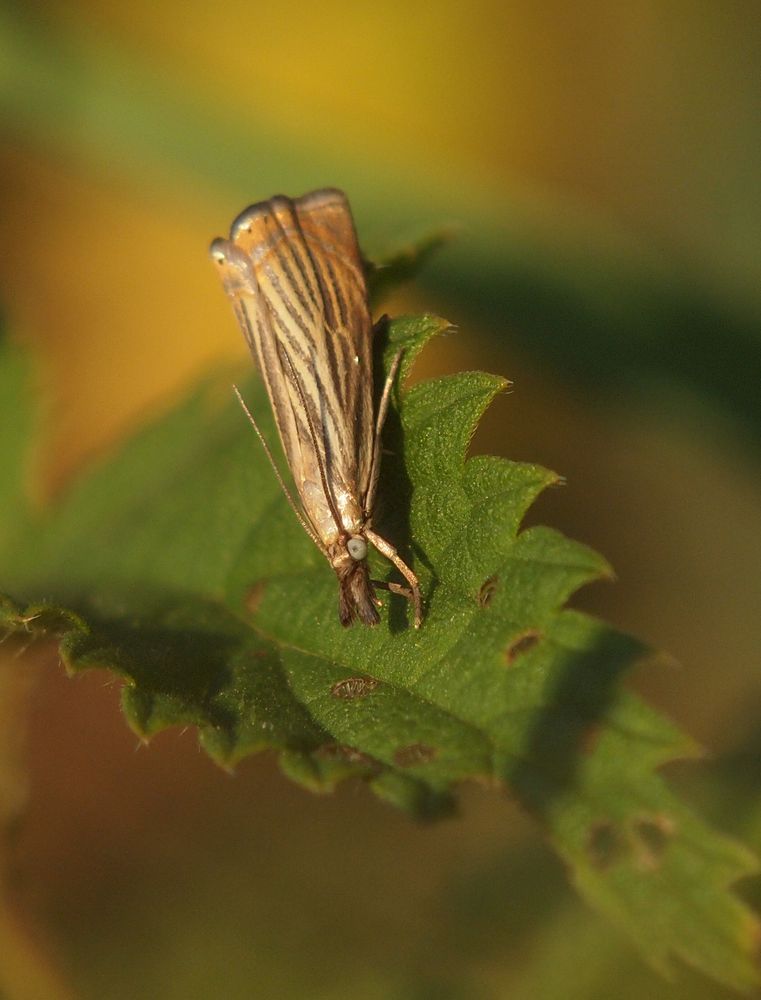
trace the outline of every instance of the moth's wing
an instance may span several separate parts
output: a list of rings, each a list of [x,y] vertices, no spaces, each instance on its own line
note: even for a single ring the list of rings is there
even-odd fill
[[[325,502],[339,512],[346,526],[362,518],[351,511],[353,497],[358,511],[369,481],[373,448],[372,363],[372,327],[361,258],[350,210],[345,196],[337,190],[323,190],[293,201],[281,195],[244,211],[233,224],[230,237],[250,261],[280,349],[293,407],[307,410],[310,418],[296,424],[300,437],[303,470],[312,490],[317,483],[330,493]],[[323,475],[315,477],[314,463],[321,467]],[[310,463],[309,450],[317,452]]]
[[[217,266],[225,290],[232,303],[234,312],[264,381],[289,467],[298,469],[302,461],[301,442],[304,428],[299,428],[298,411],[294,406],[288,388],[290,381],[283,367],[283,361],[267,304],[259,289],[256,271],[249,256],[230,240],[218,238],[211,245],[210,254]]]
[[[295,206],[302,233],[318,272],[325,276],[321,289],[324,310],[326,350],[342,395],[343,410],[348,424],[345,451],[356,471],[354,483],[364,499],[369,483],[373,452],[374,421],[373,416],[372,321],[369,308],[364,265],[348,200],[341,190],[324,188],[296,200]]]

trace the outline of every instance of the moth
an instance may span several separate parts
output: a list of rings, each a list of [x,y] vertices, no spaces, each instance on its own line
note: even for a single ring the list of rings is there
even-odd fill
[[[281,194],[246,208],[232,223],[229,239],[216,238],[209,248],[238,321],[263,378],[283,449],[300,502],[296,503],[282,478],[266,441],[236,387],[236,393],[263,446],[286,497],[301,524],[334,569],[339,583],[339,618],[344,627],[356,620],[371,626],[379,622],[375,585],[406,596],[412,602],[415,628],[422,622],[422,602],[417,577],[389,542],[372,530],[382,454],[381,435],[402,353],[396,354],[376,408],[373,399],[372,345],[374,330],[369,307],[364,267],[348,199],[340,189],[320,189],[293,200]],[[371,581],[367,562],[368,542],[394,564],[408,585]]]

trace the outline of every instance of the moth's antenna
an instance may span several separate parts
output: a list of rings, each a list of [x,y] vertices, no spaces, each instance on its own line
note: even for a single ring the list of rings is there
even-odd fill
[[[308,525],[295,503],[279,471],[267,442],[243,398],[237,386],[233,385],[234,392],[247,417],[254,429],[262,445],[279,484],[291,508],[305,531],[318,547],[325,553],[324,547],[313,531]]]

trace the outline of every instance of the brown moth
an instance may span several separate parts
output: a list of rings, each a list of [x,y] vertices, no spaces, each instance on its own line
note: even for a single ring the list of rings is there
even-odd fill
[[[214,239],[210,251],[266,387],[284,451],[300,501],[298,507],[278,471],[269,448],[239,393],[239,398],[264,447],[285,495],[305,530],[326,557],[339,578],[339,619],[345,627],[357,619],[370,626],[379,621],[373,584],[404,595],[413,603],[415,628],[422,622],[422,604],[417,578],[390,543],[375,533],[371,526],[381,464],[381,434],[402,352],[394,359],[376,411],[373,406],[372,342],[373,331],[362,259],[347,197],[337,189],[322,189],[294,199],[279,195],[246,208],[232,223],[229,239]],[[409,587],[370,580],[366,558],[368,541],[398,568]]]

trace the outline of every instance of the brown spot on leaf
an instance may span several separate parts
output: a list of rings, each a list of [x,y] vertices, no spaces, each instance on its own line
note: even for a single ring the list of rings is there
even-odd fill
[[[264,594],[265,585],[263,581],[260,581],[250,586],[247,590],[244,597],[244,607],[249,614],[254,615],[258,609]]]
[[[661,815],[638,818],[633,825],[633,830],[637,840],[638,849],[637,854],[640,867],[651,870],[659,866],[668,843],[674,832],[674,823],[669,817]]]
[[[508,666],[513,665],[517,658],[523,655],[535,647],[542,637],[542,633],[536,629],[527,629],[517,635],[508,646],[505,652],[505,656]]]
[[[394,754],[394,761],[398,767],[411,767],[420,764],[428,763],[436,757],[437,751],[434,747],[421,743],[414,743],[396,750]]]
[[[580,748],[583,753],[590,755],[594,752],[603,733],[603,728],[601,724],[597,723],[593,723],[582,732],[580,742]]]
[[[587,840],[586,849],[591,862],[597,869],[604,870],[610,868],[623,854],[625,847],[625,843],[619,831],[610,820],[599,820],[591,826]]]
[[[333,697],[348,700],[360,699],[365,697],[379,686],[379,680],[368,676],[353,676],[344,679],[333,684],[330,690]]]
[[[478,593],[477,601],[481,608],[485,608],[489,606],[497,589],[499,581],[498,576],[494,575],[488,578],[482,585]]]
[[[352,746],[335,743],[327,743],[322,745],[315,750],[315,755],[325,760],[355,764],[361,764],[366,766],[375,768],[379,767],[378,762],[371,756]]]

